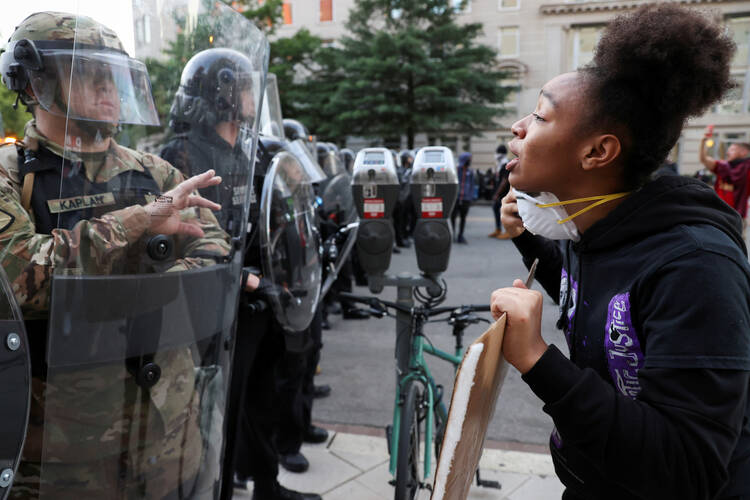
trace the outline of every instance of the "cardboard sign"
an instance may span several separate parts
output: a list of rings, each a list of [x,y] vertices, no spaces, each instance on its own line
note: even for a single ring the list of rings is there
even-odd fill
[[[364,199],[364,216],[366,219],[377,218],[383,218],[385,211],[384,212],[385,206],[384,199],[376,198],[370,199]]]
[[[481,455],[489,423],[494,413],[495,406],[509,366],[502,356],[502,345],[507,315],[503,314],[488,330],[469,346],[457,373],[450,405],[448,420],[437,467],[431,500],[454,500],[466,498],[475,475]]]
[[[421,205],[422,218],[443,218],[443,198],[422,198]]]

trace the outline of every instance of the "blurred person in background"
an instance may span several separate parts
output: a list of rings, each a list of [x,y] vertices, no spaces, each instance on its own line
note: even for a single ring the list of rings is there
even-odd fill
[[[464,234],[466,218],[472,203],[476,198],[477,191],[476,186],[475,172],[470,168],[472,156],[469,152],[459,154],[458,167],[459,191],[457,200],[451,215],[451,222],[455,234],[455,223],[457,215],[460,220],[460,225],[459,230],[456,236],[456,242],[463,244],[467,243]]]

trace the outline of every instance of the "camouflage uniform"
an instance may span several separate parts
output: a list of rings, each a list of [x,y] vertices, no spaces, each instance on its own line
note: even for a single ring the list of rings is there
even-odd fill
[[[122,361],[90,368],[75,368],[57,376],[53,385],[38,376],[32,379],[32,409],[22,460],[10,498],[38,498],[41,473],[43,491],[55,491],[54,498],[162,498],[179,483],[189,492],[202,460],[196,368],[189,350],[183,348],[157,353],[153,359],[162,369],[161,379],[148,391],[140,389]],[[22,183],[18,167],[18,152],[13,145],[0,146],[0,260],[26,319],[47,319],[50,305],[50,284],[53,273],[64,273],[108,275],[129,269],[127,260],[139,257],[131,249],[148,234],[151,219],[143,207],[135,204],[76,224],[71,228],[55,228],[48,234],[36,233],[34,214],[26,211],[21,202]],[[67,160],[80,163],[89,182],[106,182],[128,170],[148,171],[163,194],[184,180],[182,174],[160,158],[117,145],[112,139],[106,152],[78,154],[49,141],[38,131],[33,120],[27,124],[22,148],[33,150],[41,148]],[[184,209],[180,217],[203,228],[204,238],[176,237],[174,252],[182,258],[170,261],[170,267],[153,271],[177,271],[209,265],[229,252],[229,239],[208,209]],[[46,39],[70,38],[71,30],[77,29],[79,42],[121,47],[115,34],[90,19],[72,16],[42,12],[38,22],[17,31],[12,38]],[[128,393],[129,406],[123,409],[123,393]],[[49,401],[66,401],[65,407],[56,407]],[[44,416],[55,415],[55,422]]]

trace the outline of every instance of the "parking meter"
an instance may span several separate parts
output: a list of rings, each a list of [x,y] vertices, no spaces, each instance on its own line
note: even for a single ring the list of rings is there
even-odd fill
[[[395,235],[392,218],[394,209],[398,199],[399,184],[395,165],[390,150],[383,148],[367,148],[358,152],[354,164],[352,190],[360,221],[357,243],[357,249],[362,267],[368,275],[382,275],[389,268]]]
[[[419,149],[414,161],[410,183],[412,195],[418,217],[414,233],[415,250],[419,269],[425,273],[432,274],[444,272],[448,267],[452,238],[452,229],[448,220],[453,209],[458,193],[458,175],[451,150],[443,146],[432,146]]]

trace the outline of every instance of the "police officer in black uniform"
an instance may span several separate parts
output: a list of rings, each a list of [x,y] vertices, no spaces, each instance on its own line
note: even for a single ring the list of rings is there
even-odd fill
[[[228,218],[230,223],[247,224],[249,232],[245,244],[244,292],[241,296],[235,350],[236,365],[232,375],[230,398],[226,416],[228,433],[221,498],[228,499],[232,494],[232,474],[236,473],[234,483],[244,487],[251,477],[254,482],[253,500],[320,500],[320,495],[290,491],[278,483],[278,454],[273,437],[275,428],[275,377],[277,364],[284,352],[284,338],[273,328],[273,318],[264,296],[271,286],[260,277],[261,257],[258,227],[260,193],[271,156],[261,147],[253,181],[253,190],[249,194],[237,189],[230,191],[219,188],[200,194],[222,204],[221,218]],[[175,134],[162,150],[162,157],[186,173],[214,169],[221,175],[249,175],[251,169],[245,152],[252,143],[243,135],[243,128],[255,120],[255,104],[252,92],[252,63],[240,53],[229,49],[209,49],[195,55],[184,68],[179,89],[170,112],[170,126]],[[235,208],[245,202],[245,196],[251,196],[250,221],[233,220]]]

